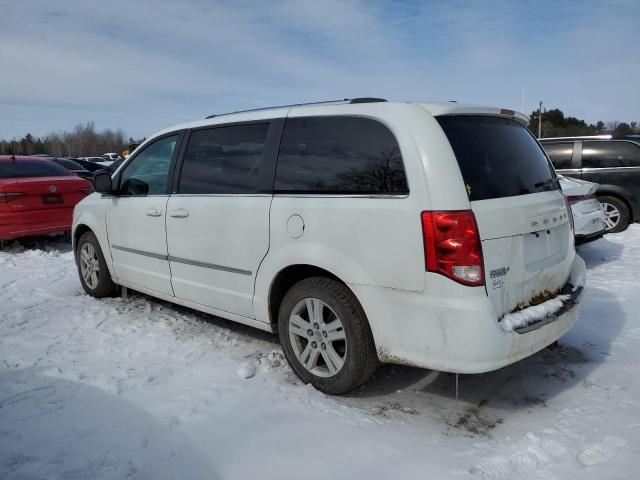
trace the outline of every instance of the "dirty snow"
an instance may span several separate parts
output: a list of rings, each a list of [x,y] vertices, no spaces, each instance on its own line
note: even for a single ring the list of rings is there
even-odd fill
[[[540,304],[528,307],[522,310],[505,315],[500,321],[500,325],[503,330],[509,332],[534,322],[539,321],[558,312],[563,306],[565,301],[572,297],[568,294],[566,295],[559,295]]]
[[[382,366],[367,385],[349,396],[328,397],[300,383],[287,366],[274,336],[137,294],[128,299],[91,299],[81,290],[69,245],[63,239],[31,240],[12,244],[0,254],[0,479],[89,479],[250,478],[273,479],[313,478],[596,479],[634,479],[640,447],[640,377],[637,373],[640,356],[640,225],[622,234],[611,235],[579,249],[589,268],[581,318],[555,350],[545,350],[516,364],[492,373],[460,377],[460,406],[456,408],[454,375],[397,366]]]
[[[528,307],[518,311],[507,314],[500,320],[499,324],[502,330],[508,332],[512,332],[517,329],[524,326],[535,323],[555,314],[564,306],[564,302],[572,297],[569,293],[565,295],[559,295],[540,304]],[[584,262],[580,256],[578,255],[569,276],[568,282],[572,287],[571,291],[574,292],[585,284],[585,275]]]

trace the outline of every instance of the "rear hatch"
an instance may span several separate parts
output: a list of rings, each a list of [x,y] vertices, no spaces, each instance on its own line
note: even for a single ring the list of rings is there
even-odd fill
[[[465,115],[444,115],[436,117],[448,138],[459,164],[472,209],[475,215],[482,243],[487,293],[493,303],[498,319],[511,312],[541,303],[557,295],[568,280],[575,254],[569,214],[554,171],[536,140],[522,124],[512,118],[498,115]]]
[[[0,194],[4,193],[6,197],[6,204],[11,212],[23,212],[47,209],[66,208],[71,208],[91,192],[91,186],[89,182],[78,177],[72,175],[60,177],[47,177],[25,178],[0,179]]]

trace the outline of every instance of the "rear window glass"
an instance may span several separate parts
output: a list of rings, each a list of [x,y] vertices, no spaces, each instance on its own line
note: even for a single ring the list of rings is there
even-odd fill
[[[60,166],[52,162],[20,160],[14,161],[4,161],[0,162],[0,178],[12,178],[35,177],[62,176],[69,176],[73,175],[72,173]]]
[[[456,115],[436,117],[448,138],[458,162],[470,200],[479,200],[508,197],[529,194],[547,190],[555,190],[559,188],[556,177],[544,153],[530,132],[515,121],[503,118],[477,115]]]
[[[378,121],[360,117],[330,116],[320,117],[290,118],[286,122],[278,157],[275,185],[275,190],[283,193],[344,194],[405,194],[409,191],[398,143],[390,130]]]
[[[54,162],[68,170],[86,170],[84,167],[74,161],[66,159],[58,159],[54,161]]]
[[[556,169],[570,169],[572,164],[573,142],[565,143],[558,143],[554,144],[548,143],[541,143],[544,149]]]
[[[640,147],[633,143],[622,141],[584,141],[582,153],[582,166],[585,168],[598,168],[627,167],[640,166]]]

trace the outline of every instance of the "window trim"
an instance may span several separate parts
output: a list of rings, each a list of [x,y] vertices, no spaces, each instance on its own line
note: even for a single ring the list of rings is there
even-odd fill
[[[275,173],[276,161],[285,121],[285,118],[268,118],[252,120],[206,125],[186,129],[174,170],[173,175],[170,193],[173,196],[219,196],[223,197],[232,196],[271,196],[274,192]],[[249,125],[258,125],[261,124],[268,124],[268,129],[265,139],[262,162],[264,163],[264,169],[256,192],[250,193],[244,192],[240,193],[179,193],[178,190],[187,149],[192,137],[193,133],[205,130],[210,130],[220,128]]]
[[[575,141],[567,140],[562,141],[546,142],[539,142],[542,147],[545,154],[549,161],[556,171],[565,171],[570,170],[574,168],[575,152],[576,150]],[[564,145],[571,146],[571,150],[569,166],[565,168],[560,168],[556,167],[551,158],[549,154],[545,148],[544,149],[545,145],[553,146],[560,145]]]
[[[276,164],[274,169],[273,190],[273,195],[303,198],[308,197],[320,197],[343,198],[347,197],[356,198],[376,198],[385,199],[390,198],[403,199],[409,197],[411,190],[409,177],[405,163],[402,149],[399,141],[394,129],[385,122],[378,118],[366,115],[356,114],[326,114],[322,115],[304,115],[288,116],[285,121],[302,119],[331,118],[353,118],[369,120],[377,123],[381,125],[391,134],[397,145],[399,150],[407,187],[406,192],[391,192],[387,193],[360,191],[331,191],[325,190],[317,191],[307,190],[303,191],[299,190],[292,190],[276,189],[275,185],[277,170],[277,162],[279,155],[280,147],[286,126],[286,122],[284,122],[280,138],[280,143],[276,158]]]
[[[131,198],[162,196],[167,196],[171,190],[172,186],[177,159],[184,143],[184,139],[186,130],[180,129],[151,138],[142,145],[143,148],[137,149],[136,153],[125,160],[119,168],[117,173],[112,180],[112,185],[114,185],[114,195],[124,197]],[[149,195],[122,195],[120,192],[121,183],[120,185],[122,175],[134,160],[151,145],[159,141],[168,137],[172,137],[178,135],[177,144],[173,152],[167,176],[167,185],[164,193],[153,194]]]

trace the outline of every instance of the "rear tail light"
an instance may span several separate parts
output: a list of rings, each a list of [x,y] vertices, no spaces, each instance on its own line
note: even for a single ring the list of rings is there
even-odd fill
[[[515,110],[505,109],[504,108],[500,110],[500,113],[504,115],[515,116]]]
[[[426,211],[421,213],[426,270],[442,274],[462,284],[472,286],[479,286],[484,284],[484,272],[481,242],[474,214],[470,209],[462,211]]]
[[[571,205],[587,200],[595,200],[596,198],[595,194],[586,194],[588,195],[571,196],[567,196],[570,205]]]
[[[21,192],[0,192],[0,203],[5,203],[12,199],[26,195],[25,193]]]
[[[564,196],[565,203],[567,210],[567,212],[572,233],[576,234],[575,233],[575,227],[574,223],[573,212],[571,206],[572,204],[577,202],[572,202],[570,199],[571,197]]]
[[[86,195],[93,193],[93,188],[91,187],[87,187],[83,188],[80,188],[79,191],[80,192]]]

